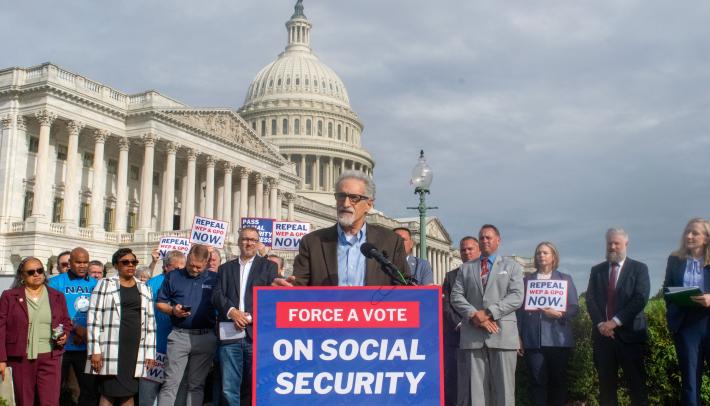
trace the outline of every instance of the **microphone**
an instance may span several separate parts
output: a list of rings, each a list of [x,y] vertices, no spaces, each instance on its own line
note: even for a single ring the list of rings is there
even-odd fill
[[[381,265],[381,269],[391,277],[396,282],[405,285],[412,285],[411,281],[406,280],[400,271],[389,259],[372,244],[367,241],[360,246],[361,253],[367,258],[376,260]]]

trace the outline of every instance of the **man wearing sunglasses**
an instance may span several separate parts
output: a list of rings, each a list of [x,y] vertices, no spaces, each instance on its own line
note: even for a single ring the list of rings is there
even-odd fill
[[[349,170],[343,172],[337,180],[335,197],[337,213],[337,223],[331,227],[317,230],[306,235],[301,241],[298,255],[294,260],[293,275],[287,279],[275,278],[273,285],[282,286],[302,285],[315,286],[378,286],[398,284],[402,278],[409,279],[410,273],[407,263],[403,239],[390,229],[366,222],[366,215],[373,208],[375,193],[375,185],[372,179],[360,171]],[[360,251],[360,246],[367,241],[386,255],[402,274],[395,279],[380,269],[379,264],[373,259],[367,259]]]
[[[67,272],[57,275],[49,280],[49,286],[63,293],[66,299],[69,315],[72,320],[73,329],[67,341],[62,361],[62,382],[66,383],[70,365],[77,378],[79,385],[79,405],[96,405],[98,401],[98,394],[94,376],[84,372],[87,356],[86,339],[87,341],[86,320],[92,292],[98,281],[88,275],[89,259],[89,254],[87,250],[81,247],[76,247],[69,254],[69,268]]]

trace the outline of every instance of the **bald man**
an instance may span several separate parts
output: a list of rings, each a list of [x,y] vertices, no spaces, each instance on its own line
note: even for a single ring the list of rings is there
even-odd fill
[[[49,286],[62,292],[65,296],[70,317],[72,321],[72,331],[65,345],[65,351],[62,361],[62,381],[65,382],[71,365],[78,380],[80,392],[78,404],[95,406],[98,402],[98,392],[93,375],[84,373],[84,368],[87,359],[86,336],[86,319],[89,306],[89,298],[98,281],[88,274],[90,260],[88,251],[80,246],[72,250],[69,257],[69,268],[67,272],[57,275],[49,280]]]

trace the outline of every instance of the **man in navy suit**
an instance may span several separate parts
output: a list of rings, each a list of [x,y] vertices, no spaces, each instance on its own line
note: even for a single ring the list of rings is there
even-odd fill
[[[241,252],[238,258],[227,262],[219,267],[218,280],[213,296],[213,303],[218,312],[220,323],[233,323],[237,334],[231,337],[221,336],[219,352],[223,390],[222,394],[228,405],[251,405],[251,399],[252,319],[253,304],[252,287],[257,286],[270,286],[277,273],[277,265],[267,259],[256,255],[259,238],[259,231],[251,227],[240,229],[238,243]]]
[[[649,298],[650,284],[647,265],[627,257],[628,235],[622,228],[610,228],[606,234],[606,244],[607,260],[592,268],[586,295],[587,307],[592,323],[592,336],[594,361],[599,377],[601,406],[617,405],[618,368],[621,367],[629,384],[632,405],[648,405],[644,359],[646,351],[647,333],[647,326],[643,310]]]

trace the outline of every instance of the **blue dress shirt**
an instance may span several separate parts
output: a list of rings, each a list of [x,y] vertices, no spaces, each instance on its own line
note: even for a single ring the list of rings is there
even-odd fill
[[[338,274],[339,286],[364,286],[366,266],[366,258],[360,251],[360,246],[366,242],[366,225],[365,223],[355,236],[347,236],[338,223],[337,227],[338,239],[337,255],[338,263]]]

